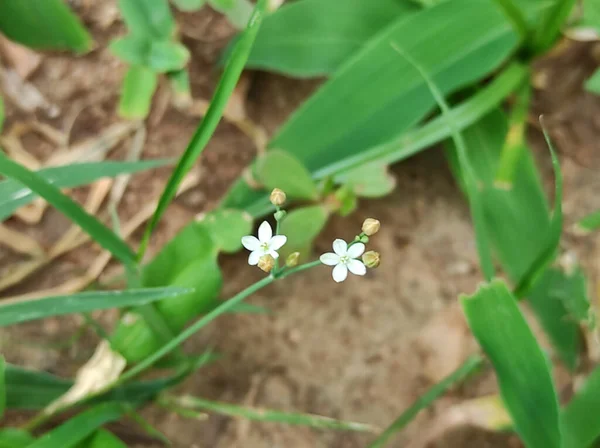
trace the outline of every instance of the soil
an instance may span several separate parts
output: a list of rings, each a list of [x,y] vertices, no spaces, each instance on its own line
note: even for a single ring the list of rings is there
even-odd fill
[[[456,307],[458,294],[472,292],[481,280],[467,205],[449,170],[441,150],[434,148],[392,168],[399,184],[392,194],[380,200],[361,201],[359,209],[346,218],[333,218],[314,246],[315,254],[327,251],[334,237],[352,238],[366,217],[377,217],[384,225],[371,244],[383,256],[382,266],[364,278],[352,278],[340,285],[331,281],[329,269],[316,269],[258,292],[249,302],[269,308],[270,313],[223,316],[185,346],[191,351],[214,347],[223,357],[187,380],[176,392],[229,402],[287,411],[312,413],[385,427],[423,392],[477,350]],[[548,154],[535,123],[542,112],[559,149],[565,181],[565,225],[564,250],[579,257],[594,286],[598,279],[598,236],[577,237],[568,230],[581,216],[600,208],[600,190],[598,140],[600,133],[600,99],[582,91],[582,83],[598,63],[598,46],[568,42],[536,65],[536,90],[531,118],[530,141],[550,193],[553,180]],[[17,123],[37,121],[69,133],[69,143],[76,143],[95,136],[119,120],[115,112],[124,66],[105,49],[109,39],[124,32],[115,15],[113,2],[73,2],[97,41],[97,49],[81,58],[60,54],[44,54],[41,64],[28,79],[57,110],[25,113],[8,99],[5,132]],[[179,448],[234,447],[363,447],[372,437],[363,434],[315,430],[276,424],[264,424],[211,415],[207,420],[190,420],[153,407],[143,414]],[[196,167],[200,184],[174,202],[156,232],[150,250],[151,255],[197,214],[211,209],[257,153],[254,143],[231,122],[223,121]],[[89,331],[68,347],[58,347],[82,325],[79,316],[68,316],[13,327],[2,332],[2,352],[8,361],[70,377],[90,357],[98,340]],[[191,77],[194,97],[209,100],[219,75],[215,60],[233,32],[222,17],[206,9],[179,18],[185,43],[192,52]],[[251,73],[246,107],[252,120],[272,134],[319,82],[299,81],[264,73]],[[166,89],[162,86],[149,121],[143,158],[176,157],[185,147],[199,119],[173,108],[160,99]],[[88,244],[61,257],[3,294],[8,296],[55,287],[82,273],[98,254],[98,249]],[[487,372],[453,391],[417,417],[391,446],[407,446],[408,442],[433,430],[434,421],[447,409],[470,398],[496,392],[493,376]],[[134,175],[118,210],[124,222],[157,197],[169,176],[169,167]],[[515,436],[462,425],[445,432],[430,447],[521,447]],[[53,210],[47,210],[39,225],[26,225],[13,217],[6,226],[29,235],[48,248],[60,238],[67,221]],[[244,253],[221,258],[227,284],[222,294],[225,299],[260,277],[260,272],[248,268]],[[46,161],[58,148],[44,139],[29,134],[22,140],[26,151]],[[131,446],[156,446],[132,429],[117,428]],[[23,257],[2,247],[0,265],[4,272]],[[129,143],[128,139],[109,154],[111,159],[125,158]],[[84,201],[90,188],[74,189],[74,198]],[[117,313],[105,312],[99,317],[106,325],[114,321]],[[102,279],[118,271],[111,264]]]

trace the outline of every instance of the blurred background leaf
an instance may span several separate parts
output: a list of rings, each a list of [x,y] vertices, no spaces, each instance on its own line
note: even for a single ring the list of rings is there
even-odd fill
[[[598,68],[594,73],[585,83],[585,89],[592,93],[594,93],[598,95],[600,95],[600,68]]]
[[[119,7],[124,20],[129,30],[135,35],[148,38],[154,40],[167,40],[171,38],[175,28],[175,23],[168,4],[167,0],[119,0]]]
[[[316,199],[318,195],[317,188],[310,174],[300,161],[292,155],[282,151],[273,150],[260,157],[256,160],[254,169],[257,180],[261,183],[269,190],[276,188],[283,190],[290,198],[301,199]]]
[[[238,210],[228,209],[219,209],[211,212],[205,215],[198,221],[202,227],[207,230],[214,244],[216,249],[228,253],[232,253],[237,251],[242,248],[241,237],[251,234],[253,226],[253,221],[251,216],[244,212]]]
[[[195,11],[201,8],[206,2],[206,0],[172,0],[174,5],[181,11],[190,12]]]
[[[78,448],[128,448],[120,439],[110,432],[104,429],[100,429],[95,432],[89,439],[84,441]]]
[[[149,114],[154,93],[158,83],[158,78],[156,73],[152,70],[144,66],[136,65],[129,67],[123,81],[121,94],[118,111],[120,116],[124,118],[135,119],[140,119],[144,118]]]
[[[0,448],[24,448],[30,445],[35,439],[26,431],[15,428],[7,428],[3,429],[0,429]]]
[[[315,205],[314,206],[302,207],[289,212],[281,222],[280,227],[280,233],[287,236],[287,243],[281,248],[280,253],[284,260],[289,254],[297,251],[300,252],[303,258],[307,256],[314,240],[324,227],[329,216],[329,212],[325,206]]]
[[[600,436],[600,422],[597,418],[600,412],[600,367],[596,367],[579,390],[563,410],[561,415],[561,419],[563,435],[563,448],[588,448],[594,445],[594,443]]]

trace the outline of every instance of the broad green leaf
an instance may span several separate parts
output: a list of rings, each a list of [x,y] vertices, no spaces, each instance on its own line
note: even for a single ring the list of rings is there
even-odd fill
[[[267,9],[267,0],[259,0],[247,27],[236,44],[235,48],[228,60],[223,73],[207,111],[171,176],[162,194],[154,214],[150,220],[142,237],[138,254],[138,258],[142,258],[148,244],[151,233],[175,196],[180,183],[202,153],[215,130],[221,118],[229,99],[235,87],[243,69],[248,56]]]
[[[254,7],[253,3],[248,0],[208,0],[208,2],[212,8],[226,15],[229,22],[235,27],[242,30],[248,23]]]
[[[5,370],[5,361],[4,357],[0,354],[0,420],[2,419],[6,405],[6,391]]]
[[[561,448],[558,400],[547,361],[531,330],[518,307],[516,299],[500,279],[480,287],[474,295],[460,297],[462,306],[473,334],[494,366],[502,398],[512,418],[515,428],[528,448]]]
[[[585,83],[585,89],[590,92],[600,95],[600,68],[599,67],[594,73]]]
[[[303,426],[311,428],[365,432],[373,432],[376,430],[372,425],[348,421],[339,420],[319,415],[284,412],[274,410],[250,407],[208,400],[187,395],[180,397],[168,397],[162,401],[163,404],[172,405],[190,410],[200,410],[212,412],[219,414],[247,419],[253,421],[280,423],[291,425]]]
[[[170,38],[174,32],[175,24],[167,0],[119,0],[119,7],[124,20],[130,30],[133,34],[153,40],[166,40]]]
[[[103,224],[94,217],[86,212],[83,208],[69,197],[65,195],[56,187],[34,172],[0,154],[0,173],[23,184],[46,200],[92,237],[95,241],[110,252],[127,266],[135,265],[135,256],[127,244]]]
[[[159,42],[152,42],[148,56],[147,62],[147,66],[157,73],[163,73],[182,69],[186,66],[190,58],[190,54],[187,48],[179,42],[161,41]]]
[[[331,74],[341,66],[343,62],[365,45],[367,41],[394,21],[407,17],[418,10],[416,6],[402,0],[373,0],[366,2],[362,0],[302,0],[293,2],[287,2],[265,19],[248,60],[247,67],[274,71],[298,77],[310,77]]]
[[[118,162],[110,161],[81,163],[41,169],[36,173],[50,183],[60,188],[70,188],[88,184],[105,177],[114,177],[121,174],[130,174],[166,165],[172,161],[163,159],[129,162]],[[20,207],[29,203],[36,198],[35,193],[15,180],[9,179],[0,182],[0,221],[7,219]]]
[[[54,50],[71,50],[81,53],[88,51],[92,48],[93,42],[91,37],[74,14],[69,9],[63,0],[45,0],[37,3],[33,7],[31,3],[20,0],[1,0],[0,5],[0,32],[4,33],[10,39],[35,49]]]
[[[583,21],[585,24],[594,27],[600,33],[600,4],[595,0],[583,0],[583,10],[584,14]]]
[[[580,220],[577,224],[577,229],[582,233],[587,233],[596,230],[600,227],[600,209],[586,216]]]
[[[396,179],[389,171],[386,165],[375,162],[346,172],[335,177],[336,182],[347,186],[357,195],[361,197],[367,197],[372,198],[381,197],[391,193],[396,185]]]
[[[435,104],[424,80],[408,61],[398,56],[392,45],[398,46],[408,53],[419,55],[422,67],[435,81],[442,94],[446,95],[480,79],[500,65],[518,46],[518,36],[507,17],[492,0],[453,0],[405,17],[399,18],[375,36],[346,62],[343,67],[296,111],[270,143],[270,147],[288,151],[294,155],[311,171],[350,155],[354,155],[369,147],[383,143],[409,129],[428,114]]]
[[[121,418],[127,412],[128,407],[120,403],[103,403],[86,410],[71,418],[60,426],[48,432],[42,436],[36,441],[28,446],[28,448],[69,448],[75,446],[103,425]]]
[[[241,238],[251,233],[253,226],[253,221],[251,216],[244,212],[238,210],[228,209],[221,209],[209,213],[202,218],[199,222],[208,232],[211,238],[218,250],[229,253],[236,252],[242,247]]]
[[[144,118],[149,114],[154,93],[157,86],[158,80],[157,74],[150,69],[144,66],[135,65],[130,67],[127,72],[123,81],[121,94],[118,112],[121,117],[132,119],[140,119]]]
[[[148,54],[153,41],[145,36],[130,34],[123,37],[111,41],[109,45],[109,50],[116,56],[123,61],[131,65],[147,65]]]
[[[257,180],[265,186],[269,191],[275,188],[279,188],[285,192],[289,197],[297,199],[316,199],[318,195],[317,187],[310,174],[302,164],[292,155],[282,151],[272,150],[257,159],[254,169]]]
[[[233,8],[238,1],[239,0],[208,0],[208,1],[213,8],[220,10],[225,10]]]
[[[101,309],[120,308],[150,303],[160,300],[172,300],[180,296],[186,296],[192,292],[191,288],[177,287],[165,287],[161,288],[153,288],[133,289],[122,291],[87,291],[75,294],[63,296],[55,296],[38,299],[22,300],[15,301],[7,300],[0,301],[0,327],[53,316],[92,311]]]
[[[179,10],[187,12],[195,11],[201,8],[206,2],[206,0],[172,0],[175,5]]]
[[[594,443],[600,436],[600,420],[597,418],[600,413],[600,367],[596,367],[587,379],[582,387],[577,391],[575,395],[562,411],[561,418],[563,437],[563,443],[562,448],[588,448],[594,445]]]
[[[161,345],[160,337],[152,329],[149,324],[139,312],[139,310],[132,310],[123,315],[117,324],[110,338],[111,348],[123,356],[129,365],[139,362],[158,349]]]
[[[104,429],[100,429],[88,440],[85,443],[81,448],[128,448],[120,439],[110,432]]]
[[[432,387],[422,395],[381,433],[373,442],[368,445],[368,448],[383,448],[392,437],[399,432],[423,410],[431,405],[437,399],[457,383],[461,382],[482,366],[482,359],[477,356],[471,356],[460,367]]]
[[[303,251],[312,244],[313,240],[317,237],[327,222],[329,215],[326,206],[316,205],[296,209],[288,213],[281,223],[280,228],[280,233],[287,236],[287,242],[282,248],[280,252],[282,257],[286,257],[291,253],[297,251]],[[306,256],[308,254],[304,253],[302,255]]]
[[[30,445],[35,439],[27,432],[23,430],[15,428],[6,428],[4,429],[0,429],[0,448],[24,448]]]

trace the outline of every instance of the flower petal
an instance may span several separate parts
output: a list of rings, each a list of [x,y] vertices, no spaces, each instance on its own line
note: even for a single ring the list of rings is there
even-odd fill
[[[242,243],[245,248],[251,251],[253,251],[259,248],[260,244],[260,242],[256,237],[252,236],[243,236],[241,240]]]
[[[345,256],[347,252],[347,244],[344,240],[340,239],[336,239],[333,243],[333,248],[334,252],[340,256]]]
[[[355,259],[351,259],[347,264],[347,266],[351,273],[355,274],[356,275],[362,276],[366,274],[366,266],[360,261]]]
[[[365,245],[362,243],[355,243],[349,247],[347,251],[347,255],[351,258],[357,258],[361,256],[364,253],[365,249]]]
[[[264,221],[260,226],[258,230],[258,238],[262,243],[269,242],[272,237],[272,231],[271,227],[267,221]]]
[[[335,266],[332,272],[332,276],[334,280],[335,281],[339,283],[339,282],[343,282],[347,277],[348,271],[348,269],[345,264],[341,263]]]
[[[278,259],[279,257],[279,253],[272,249],[269,249],[266,253],[270,255],[275,259]]]
[[[320,256],[320,261],[324,264],[329,266],[333,266],[337,265],[340,261],[340,256],[334,253],[325,253]]]
[[[274,250],[278,250],[279,249],[286,243],[287,239],[287,237],[283,235],[276,235],[271,238],[269,245],[270,249]]]
[[[257,265],[261,256],[263,255],[262,251],[258,250],[255,250],[250,253],[248,260],[249,265]]]

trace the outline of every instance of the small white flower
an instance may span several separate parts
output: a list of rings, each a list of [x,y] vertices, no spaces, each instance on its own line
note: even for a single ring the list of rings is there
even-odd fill
[[[241,242],[245,248],[251,251],[247,262],[251,265],[257,265],[261,257],[265,255],[270,255],[275,259],[279,258],[278,250],[286,243],[287,237],[283,235],[279,235],[273,236],[272,229],[268,222],[264,221],[260,226],[258,230],[258,238],[250,235],[242,237]]]
[[[326,253],[320,256],[320,261],[324,264],[330,266],[335,266],[332,273],[333,279],[337,282],[341,282],[345,280],[349,271],[356,275],[363,276],[366,272],[366,268],[362,261],[356,259],[363,254],[366,246],[362,243],[358,243],[352,244],[349,248],[347,243],[341,239],[336,239],[333,243],[333,249],[335,253]]]

